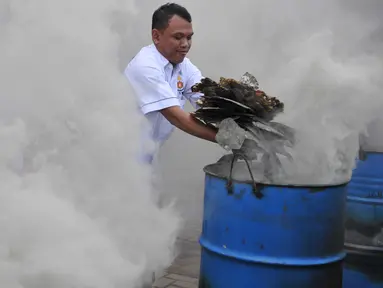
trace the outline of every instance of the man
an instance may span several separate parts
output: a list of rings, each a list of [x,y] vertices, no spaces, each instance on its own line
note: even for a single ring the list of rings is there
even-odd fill
[[[158,8],[152,15],[152,44],[141,49],[127,66],[125,73],[136,95],[140,109],[149,121],[151,130],[146,135],[160,145],[169,138],[173,130],[174,126],[193,136],[210,141],[215,142],[216,131],[201,124],[194,119],[191,114],[183,111],[186,99],[196,108],[196,102],[200,94],[191,92],[191,87],[202,78],[201,72],[186,56],[191,47],[193,33],[191,16],[185,8],[175,3],[168,3]],[[151,163],[154,155],[157,151],[147,152],[141,155],[144,162]]]
[[[145,132],[143,141],[149,137],[157,143],[157,149],[141,153],[141,161],[151,163],[158,148],[162,144],[168,139],[174,129],[174,126],[193,136],[210,141],[215,142],[216,131],[199,123],[188,113],[183,110],[186,99],[196,108],[196,102],[201,94],[191,92],[191,87],[202,79],[202,75],[200,71],[186,56],[191,47],[193,33],[191,16],[185,8],[175,3],[168,3],[158,8],[152,15],[152,38],[153,44],[142,48],[130,62],[125,70],[125,74],[129,81],[137,97],[139,108],[149,121],[150,129]],[[147,288],[152,286],[148,283]]]

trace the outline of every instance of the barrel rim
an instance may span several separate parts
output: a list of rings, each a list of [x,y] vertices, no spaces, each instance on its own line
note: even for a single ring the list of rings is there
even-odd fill
[[[355,252],[357,253],[362,251],[365,252],[377,253],[376,252],[383,254],[383,247],[375,246],[364,245],[347,242],[345,242],[344,245],[345,249],[349,251],[347,252]]]
[[[365,150],[367,149],[363,149],[362,148],[363,152],[370,153],[379,154],[383,154],[383,151],[369,150],[370,149]]]
[[[362,153],[375,154],[383,154],[383,151],[379,151],[367,149],[360,149],[364,152]]]
[[[347,185],[351,180],[352,179],[348,179],[348,180],[343,182],[331,184],[282,184],[274,183],[272,184],[259,181],[255,181],[256,184],[259,184],[265,186],[272,187],[276,187],[297,188],[334,188],[343,186],[347,186]],[[217,164],[218,163],[213,163],[204,166],[203,171],[208,175],[213,176],[220,179],[227,180],[227,177],[218,174],[208,170],[210,166],[211,167]],[[236,180],[235,177],[232,177],[232,182],[234,182],[246,184],[252,184],[254,183],[251,179],[247,180]]]

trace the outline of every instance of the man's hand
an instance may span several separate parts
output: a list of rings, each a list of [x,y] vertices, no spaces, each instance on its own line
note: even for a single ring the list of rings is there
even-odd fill
[[[191,114],[184,111],[178,106],[174,106],[159,110],[165,118],[173,125],[185,132],[196,137],[213,142],[216,142],[215,136],[216,138],[217,131],[200,123],[196,120],[195,120]]]

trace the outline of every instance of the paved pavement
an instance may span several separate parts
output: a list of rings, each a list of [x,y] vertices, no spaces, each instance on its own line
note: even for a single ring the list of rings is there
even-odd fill
[[[200,259],[200,247],[198,241],[200,233],[200,227],[196,226],[194,227],[189,227],[182,232],[178,240],[179,255],[170,267],[165,271],[164,275],[155,281],[153,287],[158,288],[197,288],[198,286],[199,269]]]

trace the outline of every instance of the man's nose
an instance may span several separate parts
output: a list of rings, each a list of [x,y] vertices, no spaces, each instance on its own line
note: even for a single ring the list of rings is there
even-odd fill
[[[181,47],[185,48],[189,46],[189,44],[187,40],[188,39],[182,39],[181,42]]]

